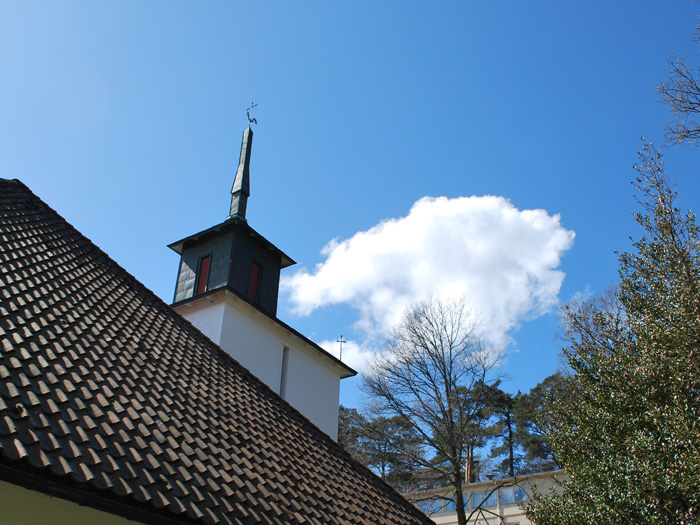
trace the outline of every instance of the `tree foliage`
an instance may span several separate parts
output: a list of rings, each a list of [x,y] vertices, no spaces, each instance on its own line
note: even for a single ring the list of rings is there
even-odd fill
[[[348,408],[340,405],[339,409],[338,428],[338,437],[337,442],[343,448],[356,460],[366,465],[366,459],[362,448],[361,435],[367,424],[367,419],[354,408]]]
[[[552,449],[571,477],[561,494],[553,493],[538,497],[527,513],[539,524],[700,524],[700,238],[693,214],[682,214],[675,204],[676,195],[663,172],[661,157],[649,144],[641,151],[636,186],[642,211],[635,217],[646,234],[633,244],[633,250],[620,256],[620,290],[599,298],[567,304],[562,313],[569,344],[564,353],[574,374],[567,382],[573,397],[554,403],[550,423]]]
[[[503,477],[511,477],[554,470],[561,468],[551,448],[549,437],[547,433],[548,423],[547,413],[550,406],[561,398],[570,396],[565,378],[561,372],[556,372],[534,387],[527,393],[510,394],[501,390],[498,384],[491,385],[487,391],[487,411],[489,415],[490,426],[486,428],[486,434],[491,443],[490,457],[497,461],[490,472]]]
[[[548,431],[551,427],[552,423],[548,416],[550,409],[554,403],[559,403],[570,398],[572,394],[568,388],[566,378],[562,372],[556,372],[534,387],[527,394],[518,394],[515,399],[514,406],[514,415],[516,423],[515,441],[521,448],[524,454],[522,460],[517,465],[517,474],[527,474],[555,470],[561,467],[551,446]]]
[[[466,309],[463,302],[440,301],[432,298],[416,304],[406,310],[402,321],[394,330],[388,345],[371,360],[364,375],[362,388],[372,401],[375,410],[388,417],[398,416],[407,421],[420,437],[420,446],[426,454],[421,467],[431,470],[436,478],[453,490],[459,525],[466,523],[462,489],[470,444],[479,439],[478,426],[483,408],[485,386],[493,381],[492,373],[500,357],[499,353],[485,345],[477,335],[477,323]]]
[[[361,433],[361,446],[366,465],[379,474],[381,478],[398,490],[405,488],[410,482],[417,467],[423,458],[420,437],[414,427],[404,418],[400,416],[392,417],[377,417],[367,424]]]
[[[402,490],[412,478],[422,454],[420,446],[420,438],[413,427],[401,417],[384,417],[368,418],[353,408],[347,408],[341,405],[339,411],[339,421],[338,444],[350,453],[352,457],[375,472],[384,480],[398,490]]]
[[[490,452],[490,457],[499,460],[495,466],[495,472],[503,476],[514,477],[519,469],[521,460],[518,449],[518,444],[516,438],[516,422],[515,411],[516,397],[500,389],[497,382],[487,390],[487,410],[490,416],[491,425],[486,428],[486,433],[491,441],[495,441]]]

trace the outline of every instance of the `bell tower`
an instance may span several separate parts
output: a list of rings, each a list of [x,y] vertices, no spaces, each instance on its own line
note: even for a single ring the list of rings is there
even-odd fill
[[[281,270],[294,264],[293,260],[250,226],[246,218],[247,205],[250,194],[250,167],[253,137],[250,124],[243,134],[239,161],[231,192],[231,203],[228,217],[222,223],[168,245],[181,256],[172,307],[322,430],[335,439],[337,435],[338,404],[340,379],[356,375],[354,370],[276,317]],[[249,113],[249,123],[255,123]]]
[[[276,315],[279,289],[280,270],[296,263],[252,228],[246,220],[247,201],[250,194],[249,172],[253,138],[253,132],[249,125],[243,134],[239,163],[231,192],[232,196],[229,216],[222,223],[169,245],[181,258],[174,299],[174,305],[223,289],[229,289],[272,315]]]

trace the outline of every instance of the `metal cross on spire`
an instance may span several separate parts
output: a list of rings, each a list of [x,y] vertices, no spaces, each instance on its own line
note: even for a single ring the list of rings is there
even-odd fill
[[[343,343],[344,343],[348,342],[344,340],[342,335],[341,335],[339,340],[335,341],[339,343],[340,343],[339,359],[342,360],[342,351]]]
[[[257,125],[257,121],[256,119],[252,117],[252,109],[258,106],[252,102],[251,101],[251,105],[247,110],[247,117],[249,121],[249,128],[251,123],[252,125],[253,123]]]

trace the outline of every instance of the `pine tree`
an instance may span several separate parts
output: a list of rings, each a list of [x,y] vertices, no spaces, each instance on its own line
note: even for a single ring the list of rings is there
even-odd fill
[[[525,454],[519,464],[518,474],[524,474],[554,470],[562,468],[552,450],[547,430],[550,422],[547,415],[552,404],[566,398],[570,395],[566,383],[566,377],[560,372],[556,372],[542,381],[525,394],[520,393],[515,397],[513,409],[516,423],[515,441]]]
[[[488,412],[491,417],[492,423],[485,431],[491,440],[496,442],[491,449],[489,456],[498,460],[495,466],[495,471],[502,477],[514,477],[519,471],[520,458],[517,452],[515,406],[516,402],[514,396],[500,389],[498,384],[493,384],[487,391],[487,402]]]

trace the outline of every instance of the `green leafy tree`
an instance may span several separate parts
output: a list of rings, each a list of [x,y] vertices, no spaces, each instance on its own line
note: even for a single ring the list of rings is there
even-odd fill
[[[692,213],[682,214],[675,204],[676,195],[663,172],[661,157],[649,144],[641,151],[636,185],[642,210],[636,217],[646,234],[634,244],[631,252],[620,255],[620,284],[618,293],[567,305],[562,314],[569,343],[564,353],[574,374],[567,382],[573,397],[553,403],[551,444],[557,458],[566,469],[571,479],[563,483],[563,492],[539,496],[527,511],[530,518],[541,524],[700,524],[700,236]]]

